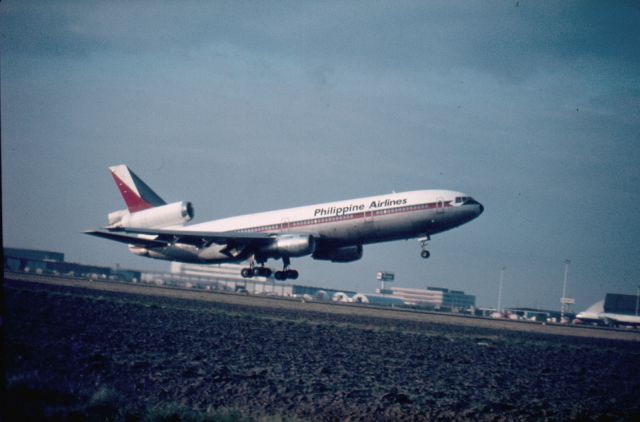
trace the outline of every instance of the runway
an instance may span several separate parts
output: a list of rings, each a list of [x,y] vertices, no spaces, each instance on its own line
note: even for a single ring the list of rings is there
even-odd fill
[[[547,326],[360,307],[150,287],[140,285],[31,277],[20,280],[13,276],[5,278],[4,347],[6,351],[7,407],[3,411],[15,417],[4,420],[91,420],[110,418],[114,420],[194,420],[205,417],[233,420],[471,420],[577,420],[592,419],[637,420],[640,415],[640,345],[634,332]]]
[[[283,309],[295,311],[329,313],[339,315],[346,315],[445,324],[543,334],[594,338],[640,342],[640,330],[614,329],[601,327],[552,324],[544,324],[530,321],[502,320],[465,315],[436,312],[429,312],[322,301],[304,301],[297,299],[269,296],[258,296],[211,291],[177,288],[159,287],[148,284],[98,281],[17,273],[6,274],[5,279],[106,291],[222,303],[267,308]]]

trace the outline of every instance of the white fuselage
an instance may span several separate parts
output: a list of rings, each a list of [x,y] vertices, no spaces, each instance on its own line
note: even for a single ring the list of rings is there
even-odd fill
[[[460,192],[444,190],[421,190],[347,200],[239,216],[211,221],[184,227],[182,230],[224,232],[229,231],[275,233],[308,233],[323,241],[338,245],[363,244],[431,235],[463,224],[478,216],[482,211],[482,206]],[[463,198],[471,200],[473,204],[456,203],[456,198]]]
[[[472,198],[459,192],[444,190],[422,190],[361,198],[232,217],[188,226],[167,227],[157,231],[161,235],[172,234],[174,241],[163,246],[141,246],[133,244],[129,248],[132,253],[153,258],[186,262],[213,263],[236,262],[253,258],[262,263],[269,259],[286,259],[310,255],[315,259],[337,262],[350,262],[361,258],[363,245],[374,243],[419,237],[423,239],[423,258],[429,257],[424,247],[430,236],[456,227],[474,219],[483,212],[483,206]],[[253,240],[242,241],[244,235],[248,239],[261,239],[255,246]],[[156,238],[153,234],[140,237]]]

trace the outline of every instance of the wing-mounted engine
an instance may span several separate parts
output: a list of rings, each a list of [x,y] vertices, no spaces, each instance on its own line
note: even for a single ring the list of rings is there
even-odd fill
[[[347,246],[332,248],[326,248],[318,249],[313,253],[312,258],[319,260],[327,260],[332,262],[343,263],[356,261],[362,258],[363,254],[363,249],[362,245],[355,245],[351,246]]]
[[[274,236],[272,241],[267,245],[263,246],[260,251],[261,253],[275,257],[299,257],[309,255],[314,253],[316,245],[314,237],[310,235],[304,235],[287,234]]]
[[[108,215],[109,228],[125,228],[129,227],[144,228],[158,228],[177,225],[181,225],[191,220],[194,215],[194,210],[191,202],[177,202],[132,213],[127,210],[122,210],[113,212]]]

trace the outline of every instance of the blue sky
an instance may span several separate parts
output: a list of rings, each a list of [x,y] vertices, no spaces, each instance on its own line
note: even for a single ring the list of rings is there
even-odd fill
[[[474,222],[432,238],[430,260],[420,260],[418,242],[404,241],[366,247],[363,261],[336,265],[302,258],[293,262],[307,284],[371,292],[376,288],[375,271],[382,269],[396,272],[397,285],[413,287],[444,286],[476,294],[479,306],[496,305],[500,267],[507,266],[502,304],[559,308],[564,260],[570,258],[569,293],[581,310],[610,292],[634,294],[640,282],[638,195],[640,191],[640,28],[640,8],[636,2],[536,2],[522,1],[317,2],[147,2],[3,1],[0,5],[3,245],[64,251],[70,261],[159,270],[168,269],[168,263],[131,256],[123,245],[83,235],[81,231],[105,224],[107,213],[124,207],[106,167],[126,162],[167,201],[190,200],[195,204],[197,222],[240,214],[405,190],[440,188],[464,191],[485,204],[485,213]]]

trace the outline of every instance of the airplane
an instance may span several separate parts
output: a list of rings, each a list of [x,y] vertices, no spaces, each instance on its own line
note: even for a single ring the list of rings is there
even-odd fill
[[[246,278],[256,276],[269,277],[273,275],[277,280],[298,279],[299,273],[290,267],[292,258],[310,256],[314,259],[345,263],[359,260],[363,255],[363,245],[404,239],[417,238],[420,243],[422,259],[431,256],[426,246],[432,235],[455,228],[476,218],[484,211],[484,206],[468,195],[450,190],[419,190],[353,199],[232,217],[185,226],[194,217],[194,206],[189,202],[181,201],[168,204],[125,165],[108,167],[128,209],[108,213],[108,225],[101,229],[84,231],[87,234],[128,244],[130,252],[136,255],[158,259],[194,263],[223,263],[249,261],[248,267],[242,268],[241,275]],[[265,264],[269,259],[282,260],[283,269],[274,273]]]
[[[604,312],[604,298],[595,303],[585,310],[577,314],[574,323],[580,324],[587,323],[592,324],[599,325],[603,323],[603,318],[600,317]]]
[[[619,298],[626,296],[627,308],[625,314],[625,310],[613,307],[612,310],[610,295],[609,293],[606,298],[595,303],[585,310],[576,315],[575,324],[587,324],[602,325],[610,327],[627,326],[640,326],[640,316],[638,316],[637,311],[634,313],[632,308],[638,299],[630,295],[611,295]],[[607,303],[607,299],[609,299],[610,303]]]

